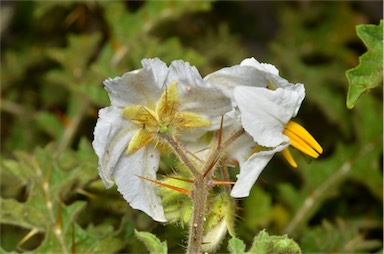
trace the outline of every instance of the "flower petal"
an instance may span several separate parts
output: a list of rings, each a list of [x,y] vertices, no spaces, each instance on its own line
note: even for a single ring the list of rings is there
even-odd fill
[[[237,175],[238,180],[237,180],[235,185],[234,185],[230,194],[233,197],[240,198],[249,196],[250,191],[252,187],[265,167],[272,158],[276,152],[281,151],[289,145],[285,144],[286,145],[279,146],[271,150],[254,153],[250,158],[244,161],[239,161],[240,165],[240,174]]]
[[[108,91],[112,106],[123,107],[133,104],[139,104],[147,107],[154,108],[154,105],[162,93],[164,81],[168,71],[168,69],[164,62],[156,58],[154,59],[144,59],[142,62],[143,68],[138,70],[133,71],[126,73],[121,77],[117,77],[113,79],[108,79],[103,82],[107,91]]]
[[[222,91],[211,84],[204,81],[195,67],[187,63],[180,60],[177,60],[172,62],[169,68],[169,72],[166,83],[169,84],[175,81],[178,83],[178,89],[180,97],[180,111],[186,111],[193,112],[206,117],[210,120],[211,117],[221,116],[232,109],[230,99],[226,97]]]
[[[278,88],[275,90],[271,90],[263,88],[253,87],[235,87],[234,96],[238,104],[241,114],[241,120],[244,128],[254,139],[259,144],[266,147],[274,147],[279,145],[284,142],[289,142],[289,138],[282,134],[285,126],[292,117],[296,116],[302,101],[305,95],[304,88],[302,84],[292,85],[286,88]]]
[[[253,139],[249,134],[245,133],[242,135],[229,147],[228,152],[228,156],[232,159],[237,161],[240,165],[244,164],[247,159],[247,154],[248,156],[251,152],[254,146],[256,145]],[[224,129],[224,134],[223,132],[224,139],[226,139],[232,135],[234,131],[232,128],[228,127],[228,128]],[[239,126],[241,125],[236,122],[234,125]]]
[[[260,63],[254,58],[249,58],[244,60],[243,60],[240,65],[242,66],[246,66],[253,67],[263,72],[264,77],[268,80],[267,85],[270,86],[275,89],[276,88],[285,88],[293,85],[290,83],[285,79],[279,76],[279,72],[277,68],[273,65],[265,63]]]
[[[162,88],[164,84],[169,71],[167,65],[162,61],[158,58],[155,58],[151,59],[143,59],[141,62],[142,66],[148,71],[152,72],[153,78],[154,76],[155,82],[159,88]]]
[[[156,180],[156,173],[159,167],[160,154],[158,150],[153,148],[154,147],[149,145],[130,156],[122,154],[119,159],[114,171],[113,176],[118,187],[118,191],[122,194],[125,200],[130,204],[132,208],[141,210],[150,216],[155,220],[161,222],[166,222],[166,220],[160,198],[157,194],[156,190],[157,186],[151,182],[140,179],[140,176],[150,179]]]
[[[263,63],[258,62],[255,58],[251,57],[253,58],[248,58],[243,60],[240,64],[242,66],[251,66],[260,70],[266,72],[276,75],[279,75],[279,71],[275,66],[271,64]]]
[[[268,81],[265,76],[264,72],[251,66],[244,66],[236,65],[236,66],[224,68],[210,74],[205,77],[204,79],[212,84],[216,87],[222,90],[227,97],[231,98],[232,102],[234,102],[233,91],[236,86],[246,86],[267,87]]]
[[[131,138],[137,129],[137,125],[131,123],[122,117],[121,110],[115,107],[107,107],[99,110],[99,117],[94,132],[94,140],[92,144],[99,159],[99,167],[98,165],[99,174],[107,188],[113,187],[113,182],[112,177],[115,166],[119,159],[126,149]]]

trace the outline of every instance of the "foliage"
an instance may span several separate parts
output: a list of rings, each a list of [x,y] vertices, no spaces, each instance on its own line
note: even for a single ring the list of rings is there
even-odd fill
[[[248,252],[245,252],[245,245],[243,241],[237,238],[232,238],[229,242],[228,248],[231,254],[241,253],[250,253],[248,254],[257,253],[301,253],[300,247],[293,240],[288,238],[287,235],[279,236],[271,236],[263,229],[254,239],[252,246]]]
[[[361,94],[380,85],[383,80],[383,19],[378,26],[372,25],[358,25],[356,28],[357,35],[361,38],[369,51],[361,56],[359,66],[347,71],[346,74],[350,85],[349,88],[347,100],[347,108],[353,108]]]
[[[135,234],[138,239],[143,242],[150,252],[151,253],[161,253],[166,254],[167,252],[167,246],[166,242],[162,242],[154,235],[150,233],[146,232],[141,232],[135,231]]]
[[[70,253],[96,253],[143,252],[147,250],[143,243],[154,240],[162,252],[182,252],[187,232],[185,228],[155,223],[144,214],[130,208],[114,188],[106,191],[97,174],[97,159],[90,144],[99,108],[109,104],[107,95],[102,85],[103,80],[140,67],[140,59],[148,57],[158,57],[169,63],[175,59],[182,59],[196,65],[203,75],[223,67],[237,64],[246,57],[253,56],[262,62],[272,63],[281,70],[281,76],[291,81],[305,84],[307,96],[298,119],[321,143],[325,151],[325,155],[309,164],[303,159],[298,159],[299,169],[293,170],[277,156],[264,171],[248,198],[237,201],[236,238],[227,237],[217,252],[243,253],[260,247],[265,227],[271,238],[281,239],[285,234],[299,244],[303,252],[377,252],[382,250],[382,151],[383,130],[382,93],[379,88],[370,90],[355,104],[361,93],[355,74],[365,74],[375,66],[382,68],[382,25],[360,25],[364,23],[378,24],[379,20],[364,2],[288,2],[271,2],[147,1],[143,2],[103,1],[15,1],[2,4],[1,17],[2,24],[1,93],[1,252]],[[347,72],[350,83],[349,107],[356,105],[349,112],[344,105],[348,87],[345,71],[357,65],[358,58],[365,50],[362,40],[369,50],[360,59],[360,65]],[[162,158],[161,174],[172,175],[173,157]],[[363,79],[369,89],[379,86],[382,70],[372,79]],[[191,207],[174,204],[170,212]],[[182,224],[190,214],[184,210],[184,217],[176,218]],[[238,173],[236,166],[228,172],[233,176]],[[381,2],[371,2],[380,11]]]
[[[22,248],[22,243],[26,242],[36,234],[44,234],[44,239],[35,251],[43,253],[52,252],[66,253],[70,251],[87,252],[97,252],[118,251],[124,244],[123,239],[118,239],[118,231],[114,232],[110,230],[105,231],[101,234],[95,234],[95,228],[82,229],[76,222],[79,214],[86,206],[85,201],[77,200],[69,203],[70,198],[76,194],[84,192],[83,188],[95,179],[93,164],[95,160],[92,149],[88,141],[83,140],[77,152],[68,151],[59,159],[55,159],[56,155],[51,145],[45,148],[36,148],[32,155],[22,152],[15,153],[16,160],[2,160],[2,185],[21,186],[25,188],[21,201],[8,198],[1,198],[1,223],[15,226],[30,230],[28,234],[21,240],[18,247]]]

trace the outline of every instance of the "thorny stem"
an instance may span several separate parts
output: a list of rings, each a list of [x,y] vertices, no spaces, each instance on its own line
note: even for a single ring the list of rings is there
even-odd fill
[[[192,173],[196,178],[200,173],[189,159],[187,156],[187,152],[183,145],[179,142],[173,137],[167,134],[162,134],[161,137],[165,139],[174,151],[176,154],[184,164],[184,165],[188,167],[188,168]]]
[[[208,162],[206,166],[204,168],[202,172],[204,172],[204,176],[205,176],[213,169],[215,164],[219,161],[222,156],[223,152],[225,152],[228,147],[238,138],[245,132],[243,128],[240,129],[232,134],[223,144],[218,143],[217,149],[214,150],[207,161]]]
[[[212,176],[217,164],[218,163],[228,147],[245,132],[243,127],[232,134],[228,139],[221,143],[221,129],[219,135],[213,142],[217,146],[216,149],[212,149],[212,151],[201,170],[198,170],[190,160],[187,155],[187,150],[175,137],[165,133],[160,135],[171,147],[176,154],[184,164],[191,171],[195,178],[193,182],[195,187],[191,193],[191,197],[193,202],[193,214],[190,229],[187,252],[189,254],[196,254],[201,253],[202,247],[202,241],[204,234],[204,228],[206,204],[209,192],[212,187]]]
[[[194,184],[194,188],[192,192],[192,196],[191,197],[193,201],[193,215],[191,223],[189,235],[188,244],[187,254],[196,254],[201,253],[201,246],[204,233],[205,211],[207,199],[209,193],[209,189],[208,182],[211,177],[205,177],[201,175],[195,179]]]
[[[205,211],[207,199],[209,191],[212,186],[211,182],[213,174],[207,174],[210,172],[214,172],[217,163],[220,159],[227,148],[239,137],[244,133],[244,129],[242,129],[232,134],[222,145],[221,142],[217,142],[217,149],[214,149],[208,158],[202,169],[199,173],[199,176],[195,178],[194,183],[194,188],[192,193],[193,207],[193,217],[191,223],[189,236],[187,253],[192,254],[201,253],[201,249],[202,241],[204,234]],[[220,137],[218,137],[218,141],[222,140],[220,135]]]

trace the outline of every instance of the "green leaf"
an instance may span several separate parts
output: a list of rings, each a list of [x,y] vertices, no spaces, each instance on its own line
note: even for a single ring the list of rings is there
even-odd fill
[[[252,247],[248,253],[260,254],[275,253],[301,253],[301,249],[295,241],[291,239],[289,239],[287,235],[279,236],[270,235],[263,230],[254,238],[254,241]]]
[[[368,51],[359,58],[360,64],[356,67],[347,71],[346,75],[349,82],[349,89],[347,97],[347,106],[349,109],[353,108],[361,95],[367,91],[381,85],[383,78],[383,20],[381,20],[380,25],[357,25],[356,30],[357,34],[367,47]]]
[[[245,243],[241,240],[235,237],[233,237],[233,238],[229,240],[228,245],[228,251],[232,254],[241,254],[245,253],[245,247],[246,249]]]
[[[68,47],[64,48],[58,48],[48,49],[47,52],[48,56],[59,63],[65,68],[68,73],[62,73],[62,75],[66,75],[70,74],[71,78],[80,79],[86,72],[89,60],[94,52],[100,40],[101,35],[98,32],[93,34],[79,35],[72,35],[68,36]]]
[[[13,199],[6,199],[0,198],[0,204],[1,208],[0,217],[0,223],[15,225],[25,228],[36,229],[40,231],[45,230],[45,216],[39,212],[39,209],[35,207],[27,206]]]
[[[95,234],[81,228],[76,222],[78,216],[85,207],[86,201],[75,201],[68,205],[63,203],[78,193],[97,177],[97,171],[95,167],[97,159],[89,142],[83,139],[77,151],[68,151],[62,154],[60,158],[56,158],[54,151],[55,147],[36,148],[33,154],[15,152],[16,159],[2,161],[2,175],[6,176],[9,182],[2,182],[2,188],[6,190],[14,187],[15,183],[24,186],[25,190],[21,199],[20,194],[0,199],[0,223],[7,225],[13,225],[27,230],[20,233],[20,239],[27,236],[28,231],[43,234],[44,238],[34,250],[40,253],[67,253],[75,250],[80,253],[109,252],[119,251],[125,244],[121,237],[121,230],[111,231]],[[28,242],[31,237],[27,237],[21,248]],[[17,201],[14,196],[19,197]]]
[[[138,239],[144,243],[147,248],[150,252],[151,253],[159,254],[162,253],[167,254],[167,245],[166,241],[162,242],[154,235],[148,232],[140,232],[136,230],[135,229],[135,234]]]

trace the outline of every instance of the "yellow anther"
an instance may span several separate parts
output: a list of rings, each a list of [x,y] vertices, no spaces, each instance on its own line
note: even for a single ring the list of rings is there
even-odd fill
[[[282,154],[288,162],[292,167],[297,168],[297,166],[298,166],[293,157],[288,148],[287,148],[283,150],[282,153]]]
[[[318,158],[319,154],[308,144],[301,138],[303,137],[298,136],[294,133],[291,131],[287,129],[285,129],[284,132],[285,135],[289,137],[291,146],[304,153],[314,158]]]
[[[287,125],[286,124],[285,129],[290,131],[293,133],[315,150],[320,154],[324,153],[323,152],[323,148],[320,145],[313,137],[304,127],[297,123],[293,121],[289,121]]]

